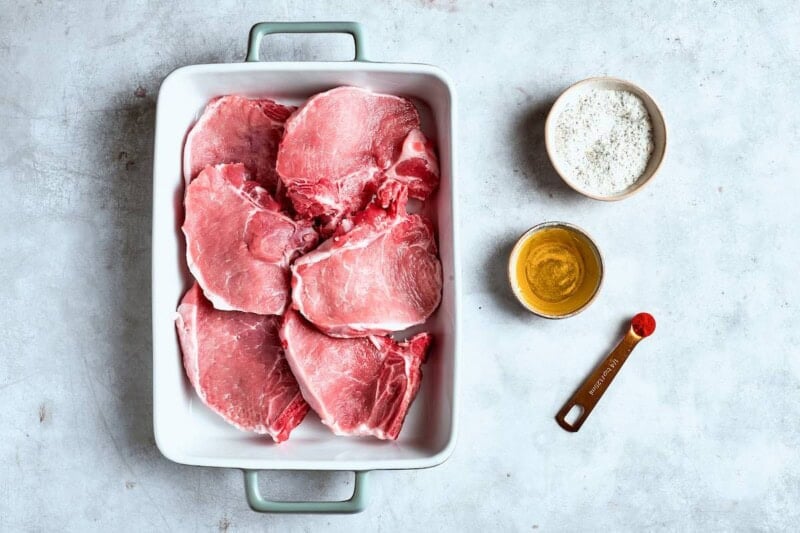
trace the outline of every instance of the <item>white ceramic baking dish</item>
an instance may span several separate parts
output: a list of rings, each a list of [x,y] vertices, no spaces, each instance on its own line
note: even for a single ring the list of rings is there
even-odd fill
[[[356,23],[262,23],[252,27],[246,63],[187,66],[174,71],[163,82],[158,97],[155,134],[152,275],[154,432],[158,447],[166,457],[178,463],[244,469],[248,501],[254,509],[269,512],[357,512],[364,508],[366,474],[369,470],[428,468],[444,462],[454,449],[457,420],[457,361],[459,330],[459,264],[456,205],[455,96],[452,83],[443,70],[427,65],[366,62],[361,29]],[[424,126],[438,146],[441,168],[441,184],[433,204],[444,276],[442,305],[426,326],[436,339],[424,370],[422,385],[397,442],[333,436],[312,411],[287,442],[276,446],[269,439],[239,431],[221,420],[201,403],[185,378],[173,320],[177,303],[191,282],[185,263],[183,237],[179,229],[183,219],[181,154],[186,132],[211,97],[234,93],[254,97],[266,97],[297,104],[313,94],[341,85],[352,85],[412,98],[421,109]],[[257,469],[348,470],[357,472],[353,498],[343,502],[269,502],[259,494]],[[272,33],[350,33],[355,40],[356,60],[351,62],[257,62],[262,37]]]

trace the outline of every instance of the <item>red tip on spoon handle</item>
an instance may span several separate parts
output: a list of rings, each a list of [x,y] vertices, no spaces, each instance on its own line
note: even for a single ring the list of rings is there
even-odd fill
[[[650,336],[655,331],[656,325],[654,317],[648,313],[642,312],[634,316],[631,322],[631,326],[637,335],[643,338]]]
[[[651,335],[655,330],[655,320],[653,316],[647,313],[639,313],[632,318],[630,328],[625,336],[610,354],[593,371],[560,410],[555,417],[558,424],[564,429],[571,432],[577,432],[585,421],[607,389],[636,345],[644,338]],[[567,420],[567,416],[574,408],[578,408],[578,413],[572,421]]]

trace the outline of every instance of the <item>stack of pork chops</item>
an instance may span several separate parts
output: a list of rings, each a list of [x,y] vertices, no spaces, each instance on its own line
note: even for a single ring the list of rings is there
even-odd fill
[[[195,281],[178,306],[176,320],[186,373],[201,400],[231,424],[243,430],[269,435],[277,442],[285,441],[311,408],[335,434],[396,439],[421,383],[421,368],[431,344],[431,335],[423,332],[399,342],[391,335],[425,322],[436,310],[441,300],[442,274],[433,226],[424,216],[406,212],[407,199],[428,200],[438,185],[439,171],[435,150],[421,130],[419,112],[410,100],[353,87],[341,87],[313,96],[298,109],[268,100],[229,95],[212,100],[188,134],[184,150],[186,260]]]

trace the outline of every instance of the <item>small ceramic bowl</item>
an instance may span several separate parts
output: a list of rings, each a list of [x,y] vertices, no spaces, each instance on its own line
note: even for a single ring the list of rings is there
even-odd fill
[[[621,79],[610,77],[593,77],[578,82],[567,88],[558,98],[553,105],[548,115],[545,125],[545,141],[547,153],[554,168],[568,186],[586,196],[597,200],[608,201],[616,201],[629,197],[640,190],[649,183],[658,171],[664,159],[667,145],[667,130],[664,118],[658,106],[649,94],[639,87],[632,83]],[[635,95],[641,99],[649,113],[653,130],[653,138],[654,148],[644,172],[635,183],[623,191],[612,195],[600,195],[576,181],[562,165],[557,155],[555,147],[555,134],[557,119],[567,104],[571,103],[583,93],[591,89],[624,90]]]
[[[508,268],[508,278],[512,291],[519,303],[529,311],[544,318],[553,319],[561,319],[574,316],[586,309],[596,298],[600,291],[604,276],[604,266],[602,256],[595,242],[587,232],[578,226],[564,222],[551,221],[539,224],[526,231],[517,241],[509,257]],[[585,241],[593,255],[599,270],[598,280],[592,294],[582,306],[567,314],[549,314],[533,306],[524,298],[516,278],[516,268],[520,258],[520,254],[525,244],[532,235],[543,230],[551,228],[562,228],[580,235]]]

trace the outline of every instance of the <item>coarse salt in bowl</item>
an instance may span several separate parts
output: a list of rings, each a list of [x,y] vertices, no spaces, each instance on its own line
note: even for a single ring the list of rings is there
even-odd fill
[[[584,195],[597,200],[614,201],[629,197],[650,181],[660,168],[666,151],[667,133],[663,115],[654,100],[641,88],[627,81],[609,77],[595,77],[578,82],[566,89],[553,104],[545,123],[545,142],[548,155],[556,171],[571,188]]]

